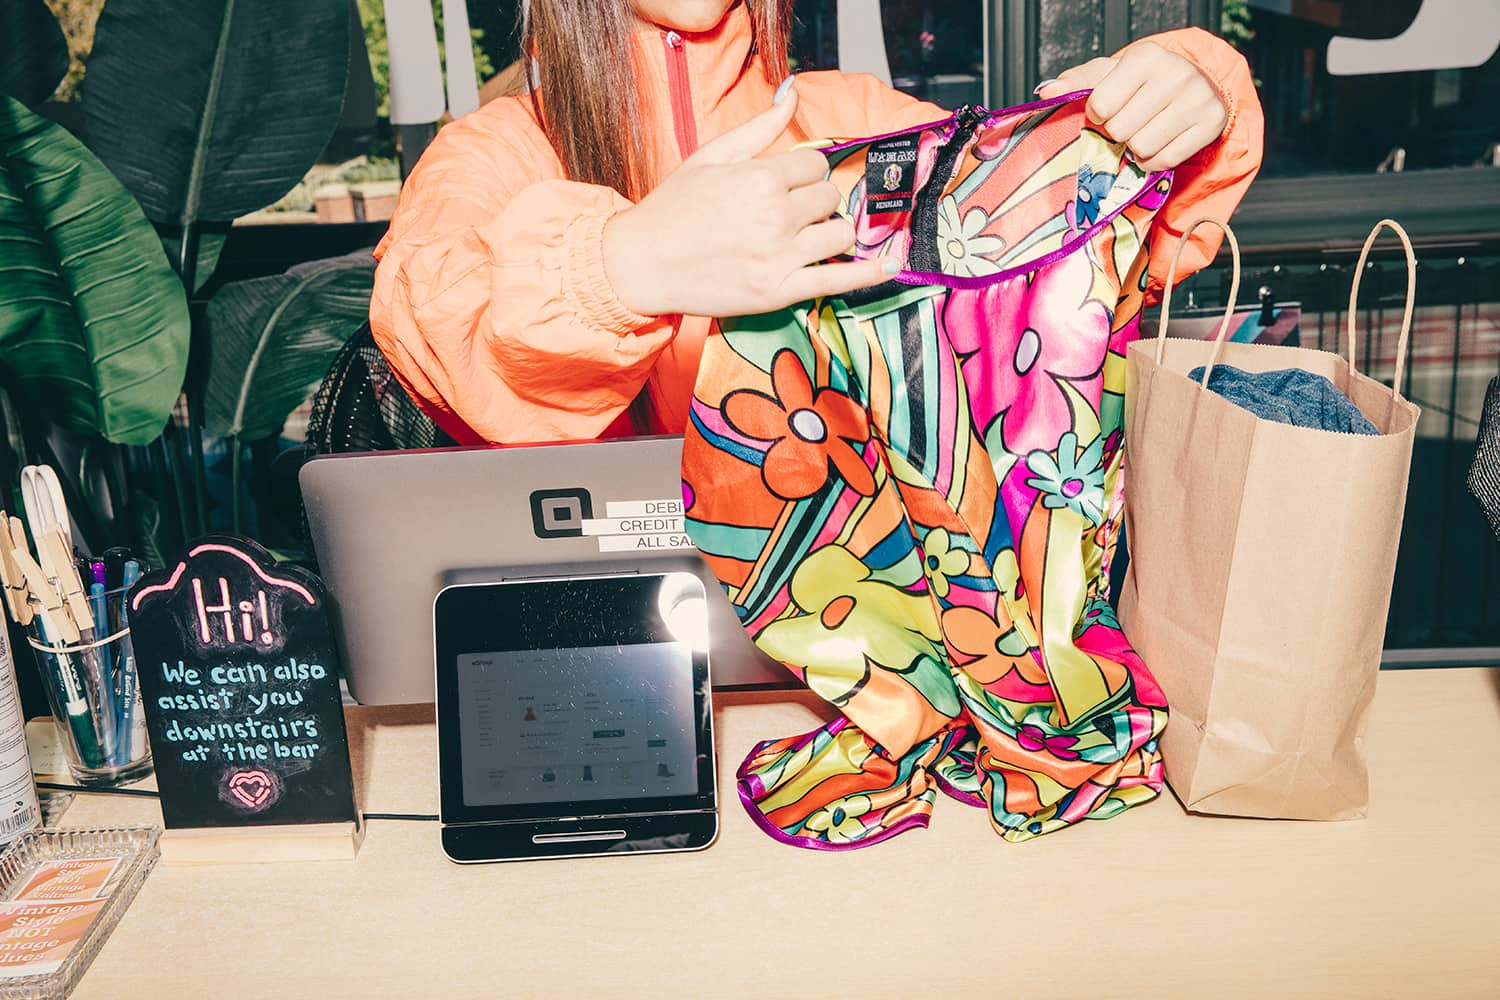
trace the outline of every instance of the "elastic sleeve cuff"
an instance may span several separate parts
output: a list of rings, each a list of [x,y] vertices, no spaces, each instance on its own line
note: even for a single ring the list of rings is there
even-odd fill
[[[1160,33],[1138,40],[1152,42],[1181,56],[1193,64],[1212,86],[1226,111],[1226,120],[1217,139],[1222,140],[1230,135],[1237,122],[1239,111],[1239,99],[1235,84],[1230,78],[1238,67],[1244,67],[1244,60],[1241,54],[1221,38],[1200,28],[1185,28]]]
[[[604,227],[621,210],[622,206],[601,214],[588,214],[579,218],[569,226],[564,237],[565,266],[564,281],[565,294],[571,299],[578,316],[589,326],[599,331],[619,335],[634,333],[652,323],[655,318],[635,313],[620,302],[608,277],[604,261],[603,246]]]

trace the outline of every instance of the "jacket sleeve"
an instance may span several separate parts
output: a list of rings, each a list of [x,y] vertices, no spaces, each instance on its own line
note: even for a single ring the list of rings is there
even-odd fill
[[[462,442],[586,439],[595,437],[629,406],[674,330],[674,317],[645,317],[620,304],[605,274],[601,241],[606,222],[630,203],[612,189],[562,180],[555,156],[519,102],[499,101],[444,128],[405,184],[391,227],[375,253],[379,259],[369,318],[375,339],[399,380],[446,431]]]
[[[1171,257],[1185,228],[1197,219],[1206,216],[1228,221],[1261,166],[1264,138],[1264,118],[1249,68],[1243,56],[1224,41],[1201,29],[1187,28],[1144,38],[1191,61],[1216,89],[1227,110],[1227,120],[1218,139],[1174,169],[1173,191],[1155,221],[1156,238],[1150,250],[1148,296],[1157,301],[1167,278]],[[1216,227],[1204,226],[1192,234],[1179,262],[1177,280],[1211,263],[1219,249],[1223,236]]]
[[[797,123],[810,139],[857,139],[911,128],[943,120],[953,113],[887,86],[873,75],[862,73],[842,73],[835,71],[815,71],[798,74],[797,79],[799,97]]]

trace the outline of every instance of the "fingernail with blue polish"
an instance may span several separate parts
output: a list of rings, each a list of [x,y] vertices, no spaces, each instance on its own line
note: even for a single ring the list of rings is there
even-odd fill
[[[894,258],[885,258],[882,263],[882,269],[885,274],[893,276],[899,274],[902,268],[900,262]]]
[[[1033,90],[1034,95],[1038,94],[1045,88],[1059,82],[1058,78],[1050,78],[1040,82]]]
[[[773,98],[773,104],[780,104],[787,96],[791,91],[794,85],[794,76],[788,75],[781,83],[778,87]]]

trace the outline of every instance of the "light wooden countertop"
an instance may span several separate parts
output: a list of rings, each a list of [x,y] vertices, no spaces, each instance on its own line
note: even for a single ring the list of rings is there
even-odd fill
[[[751,825],[735,797],[732,773],[753,742],[817,725],[816,699],[781,694],[716,696],[723,825],[719,841],[705,853],[460,867],[443,859],[434,822],[372,820],[356,862],[156,868],[76,991],[77,1000],[140,998],[718,997],[722,996],[967,997],[1494,996],[1500,993],[1500,669],[1385,671],[1368,737],[1373,802],[1367,821],[1328,824],[1189,817],[1170,795],[1120,816],[1017,845],[1001,842],[979,811],[940,795],[931,826],[869,849],[843,853],[808,852],[775,843]],[[436,813],[435,741],[428,708],[351,709],[351,745],[367,813]],[[64,825],[160,821],[154,800],[80,795],[63,818]]]

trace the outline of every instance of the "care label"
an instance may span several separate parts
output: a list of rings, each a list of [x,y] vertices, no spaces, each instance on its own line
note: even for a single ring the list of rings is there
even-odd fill
[[[911,211],[913,203],[920,132],[880,140],[869,145],[866,155],[866,212],[870,215]]]

